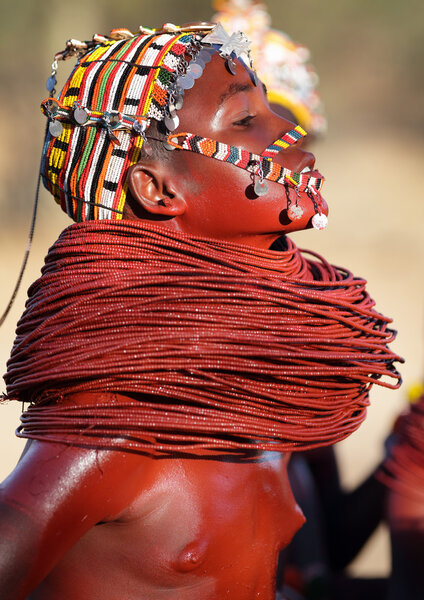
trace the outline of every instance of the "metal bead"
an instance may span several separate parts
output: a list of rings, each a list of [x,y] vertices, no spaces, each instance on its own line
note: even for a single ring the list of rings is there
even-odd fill
[[[59,108],[59,104],[58,103],[55,99],[51,98],[50,97],[47,101],[47,105],[49,110],[52,115],[56,114]]]
[[[61,122],[56,120],[52,120],[49,124],[49,130],[50,134],[54,137],[58,137],[62,134],[63,130],[63,126]]]
[[[57,83],[56,77],[53,75],[51,75],[48,79],[46,83],[46,88],[49,93],[52,93],[54,90]]]
[[[257,196],[261,196],[265,195],[268,191],[269,187],[267,182],[264,180],[260,181],[259,179],[255,181],[254,187],[254,191]]]
[[[141,135],[143,134],[146,129],[146,126],[144,122],[134,121],[133,126],[133,130],[136,134]]]

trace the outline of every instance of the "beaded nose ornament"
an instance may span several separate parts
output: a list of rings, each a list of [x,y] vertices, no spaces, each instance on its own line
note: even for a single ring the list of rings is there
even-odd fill
[[[311,175],[307,172],[297,173],[278,164],[271,159],[281,151],[296,143],[307,134],[301,127],[298,126],[284,134],[270,145],[259,155],[248,151],[242,148],[222,143],[212,139],[185,132],[177,133],[171,133],[166,140],[167,145],[178,149],[190,151],[231,164],[247,171],[258,177],[254,185],[254,190],[257,196],[264,196],[268,190],[267,180],[294,188],[298,200],[301,192],[306,193],[313,203],[315,210],[315,214],[312,219],[312,224],[314,228],[319,230],[325,228],[328,222],[327,218],[323,211],[322,198],[320,193],[324,180],[323,176],[318,177]],[[291,206],[288,198],[288,215],[291,220],[297,220],[302,217],[303,211],[296,200],[296,205]]]

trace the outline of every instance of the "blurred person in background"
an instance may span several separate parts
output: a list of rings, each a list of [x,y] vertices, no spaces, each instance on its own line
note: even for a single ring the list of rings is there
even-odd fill
[[[386,507],[386,519],[390,529],[392,557],[392,571],[389,582],[388,600],[422,600],[424,593],[424,423],[424,384],[419,384],[409,388],[409,406],[396,421],[392,433],[386,441],[387,456],[377,474],[377,478],[388,487]]]

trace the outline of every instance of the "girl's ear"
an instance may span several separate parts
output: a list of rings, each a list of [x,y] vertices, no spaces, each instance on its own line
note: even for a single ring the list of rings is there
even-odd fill
[[[127,180],[131,193],[135,201],[141,205],[146,211],[152,214],[172,217],[182,215],[186,209],[186,203],[183,197],[174,190],[170,180],[169,170],[166,169],[166,164],[153,161],[146,163],[137,163],[131,166],[128,171]]]

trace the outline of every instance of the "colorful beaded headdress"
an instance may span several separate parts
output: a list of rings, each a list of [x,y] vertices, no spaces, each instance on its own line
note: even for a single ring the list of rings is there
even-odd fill
[[[90,43],[70,39],[64,51],[56,54],[47,88],[53,93],[56,82],[57,61],[77,55],[80,59],[58,98],[49,97],[40,105],[48,120],[48,129],[42,158],[41,175],[45,185],[68,215],[76,221],[122,218],[128,187],[126,176],[127,168],[139,161],[142,148],[150,136],[145,133],[152,121],[162,122],[169,135],[164,147],[170,150],[177,148],[196,152],[212,158],[231,163],[250,172],[254,181],[254,190],[259,197],[269,190],[265,179],[294,187],[299,198],[299,192],[307,192],[314,205],[316,213],[312,221],[313,226],[321,230],[328,223],[322,212],[320,190],[323,178],[288,170],[271,160],[277,153],[297,141],[307,133],[299,126],[276,140],[259,156],[246,150],[192,134],[173,133],[180,123],[177,112],[183,105],[184,91],[192,87],[216,51],[224,60],[229,73],[236,75],[236,65],[233,59],[246,55],[252,67],[248,40],[242,32],[228,34],[220,24],[201,24],[181,28],[166,23],[160,31],[141,29],[141,34],[134,34],[127,30],[113,30],[109,37],[95,35]],[[292,206],[288,195],[288,215],[293,221],[302,217],[302,211],[298,205]],[[252,70],[252,82],[257,85],[256,73]]]
[[[44,147],[41,174],[44,184],[68,215],[76,221],[95,219],[121,219],[127,192],[125,174],[128,168],[139,160],[145,137],[144,133],[152,119],[163,122],[170,132],[178,126],[177,110],[182,107],[184,90],[192,87],[215,51],[212,46],[214,38],[203,46],[203,40],[216,29],[216,25],[203,23],[183,28],[166,23],[161,30],[140,29],[140,33],[134,34],[125,29],[113,30],[108,37],[96,35],[88,42],[69,40],[64,51],[56,54],[47,88],[53,96],[56,80],[57,61],[77,56],[78,62],[58,98],[48,98],[42,104],[42,110],[50,121]],[[218,50],[230,70],[236,68],[233,58],[249,52],[247,38],[241,33],[228,37],[227,44],[220,43]]]
[[[311,134],[316,135],[324,133],[326,129],[326,120],[324,116],[321,101],[316,89],[319,78],[309,62],[309,52],[307,48],[292,41],[285,33],[270,29],[270,18],[265,5],[259,0],[215,0],[214,7],[218,12],[213,16],[212,20],[221,23],[228,32],[240,30],[246,34],[251,43],[252,56],[260,79],[267,87],[269,101],[287,108],[294,116],[299,124]]]

